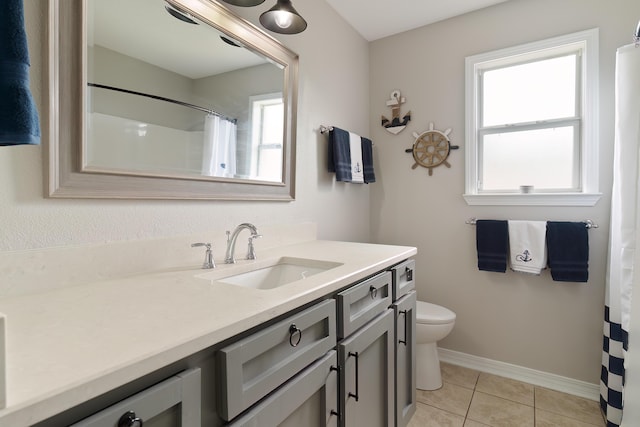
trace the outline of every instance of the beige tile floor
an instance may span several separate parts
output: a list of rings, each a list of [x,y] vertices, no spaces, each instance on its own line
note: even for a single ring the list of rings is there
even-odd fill
[[[521,382],[453,365],[442,363],[443,388],[435,391],[417,391],[417,410],[408,427],[589,427],[605,425],[598,402],[586,399]]]

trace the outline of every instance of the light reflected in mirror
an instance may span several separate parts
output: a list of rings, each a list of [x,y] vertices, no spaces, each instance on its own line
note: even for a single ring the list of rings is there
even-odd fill
[[[284,76],[283,67],[254,52],[180,8],[158,0],[87,0],[87,72],[86,135],[82,158],[82,171],[153,176],[241,179],[281,183],[283,179],[283,146],[285,117],[283,93]]]

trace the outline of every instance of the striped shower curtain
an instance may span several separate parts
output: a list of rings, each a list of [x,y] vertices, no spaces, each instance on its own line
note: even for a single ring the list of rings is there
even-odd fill
[[[616,92],[614,170],[612,198],[608,272],[607,277],[605,302],[603,353],[600,386],[600,405],[606,415],[608,427],[620,426],[623,418],[625,369],[624,364],[625,355],[628,348],[628,337],[632,286],[634,278],[634,257],[637,228],[637,210],[639,184],[640,108],[640,47],[629,45],[618,49],[616,59]]]

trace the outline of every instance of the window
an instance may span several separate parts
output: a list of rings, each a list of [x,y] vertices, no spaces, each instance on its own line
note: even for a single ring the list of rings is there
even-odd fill
[[[598,30],[594,29],[543,41],[473,56],[466,58],[466,189],[464,197],[468,204],[493,205],[593,205],[598,201],[597,123]]]
[[[284,178],[282,174],[283,162],[283,138],[284,106],[282,93],[269,94],[250,97],[251,111],[251,152],[251,176],[270,181],[280,181]]]

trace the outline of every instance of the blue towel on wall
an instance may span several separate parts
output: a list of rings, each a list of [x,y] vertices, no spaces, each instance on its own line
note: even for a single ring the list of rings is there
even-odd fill
[[[362,136],[362,151],[363,165],[364,181],[366,184],[375,182],[375,175],[373,163],[373,144],[371,140]]]
[[[38,113],[29,86],[29,58],[26,33],[24,23],[24,8],[22,0],[1,0],[0,5],[0,145],[40,144],[40,131]]]
[[[508,234],[508,222],[505,220],[476,220],[476,241],[478,261],[478,269],[485,271],[500,272],[505,273],[507,268],[508,248],[509,239]]]
[[[583,222],[555,222],[549,221],[547,224],[547,234],[548,264],[554,281],[577,282],[588,282],[588,262],[589,254],[588,231]]]
[[[334,126],[329,135],[329,141],[328,168],[329,172],[335,172],[337,181],[352,181],[351,167],[350,146],[350,139],[349,132],[335,127]]]
[[[352,182],[350,138],[349,132],[339,128],[333,127],[329,134],[328,155],[328,172],[335,172],[337,181]],[[373,163],[373,144],[371,140],[367,138],[361,137],[362,156],[364,180],[365,183],[372,183],[376,181]]]

